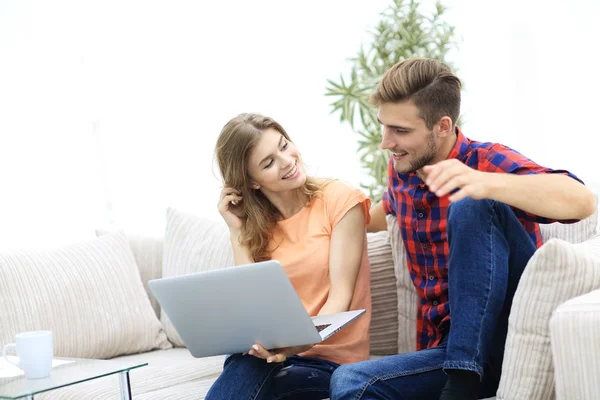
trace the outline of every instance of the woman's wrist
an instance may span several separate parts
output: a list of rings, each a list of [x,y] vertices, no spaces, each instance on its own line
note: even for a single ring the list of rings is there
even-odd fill
[[[242,233],[240,229],[230,229],[230,239],[231,243],[234,248],[238,248],[241,247],[241,239]]]

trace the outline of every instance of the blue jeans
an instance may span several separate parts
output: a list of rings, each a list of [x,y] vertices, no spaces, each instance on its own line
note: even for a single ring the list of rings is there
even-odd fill
[[[321,400],[329,397],[329,387],[332,374],[339,365],[330,361],[315,358],[296,356],[288,357],[284,363],[268,363],[264,360],[250,355],[235,354],[226,359],[223,372],[210,389],[205,400],[275,400],[279,399],[292,400]]]
[[[479,394],[481,398],[494,396],[499,383],[511,304],[522,272],[536,249],[536,245],[507,204],[489,200],[475,200],[468,198],[449,205],[447,231],[449,246],[448,295],[450,304],[451,326],[439,345],[433,348],[342,366],[335,371],[331,380],[331,400],[362,399],[402,399],[437,400],[447,379],[445,371],[451,369],[469,370],[478,373],[482,378]]]

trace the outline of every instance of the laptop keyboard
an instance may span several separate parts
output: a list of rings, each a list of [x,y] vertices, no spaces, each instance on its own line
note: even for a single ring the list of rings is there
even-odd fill
[[[317,330],[317,332],[321,332],[322,331],[331,325],[332,324],[324,324],[322,325],[315,325],[315,326]]]

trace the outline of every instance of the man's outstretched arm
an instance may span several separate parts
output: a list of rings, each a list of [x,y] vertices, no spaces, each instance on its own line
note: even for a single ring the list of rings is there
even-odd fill
[[[528,175],[496,174],[492,173],[487,186],[487,198],[508,204],[514,207],[538,216],[559,220],[584,219],[592,215],[597,209],[596,199],[593,193],[583,184],[568,176],[559,174],[540,174]]]
[[[580,220],[588,217],[596,211],[597,207],[595,196],[585,185],[566,175],[545,173],[520,175],[508,173],[484,172],[473,169],[453,159],[443,161],[432,166],[426,166],[423,170],[426,176],[426,183],[432,191],[439,197],[447,195],[457,188],[458,190],[450,196],[450,201],[457,201],[467,196],[477,199],[487,198],[504,203],[531,214],[554,220]]]
[[[370,213],[370,222],[367,227],[367,232],[376,232],[380,231],[387,230],[387,225],[386,214],[384,210],[382,202],[379,202],[378,204],[371,208]]]

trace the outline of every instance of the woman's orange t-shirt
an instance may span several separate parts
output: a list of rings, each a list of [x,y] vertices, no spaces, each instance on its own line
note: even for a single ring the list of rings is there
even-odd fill
[[[325,184],[321,194],[316,196],[309,204],[298,213],[287,219],[279,222],[274,232],[271,245],[276,248],[271,254],[271,258],[280,262],[309,315],[316,316],[327,300],[330,288],[329,261],[331,235],[334,228],[350,209],[358,204],[362,205],[367,223],[369,219],[370,200],[359,190],[351,187],[343,182],[335,180]],[[366,360],[369,356],[369,331],[371,315],[370,269],[367,251],[367,242],[365,233],[362,258],[350,310],[366,309],[366,313],[334,335],[301,355],[320,358],[343,364]]]

